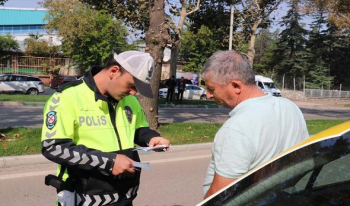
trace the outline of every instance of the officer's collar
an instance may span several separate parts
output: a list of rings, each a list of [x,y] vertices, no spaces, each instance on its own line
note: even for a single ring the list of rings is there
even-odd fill
[[[101,94],[95,82],[93,77],[102,70],[104,69],[104,67],[98,66],[93,66],[84,77],[84,81],[91,90],[94,91],[95,95],[95,101],[100,100],[113,104],[117,104],[118,102],[118,100],[116,100],[110,97],[107,97]]]

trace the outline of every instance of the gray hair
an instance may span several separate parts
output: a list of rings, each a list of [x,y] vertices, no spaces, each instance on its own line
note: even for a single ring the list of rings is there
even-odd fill
[[[211,71],[211,77],[212,81],[220,85],[225,85],[233,80],[238,80],[242,82],[247,85],[251,85],[255,84],[255,75],[249,63],[248,58],[244,55],[240,53],[233,50],[228,51],[218,51],[213,54],[206,62],[203,67],[202,72],[202,78],[205,79],[207,74]]]

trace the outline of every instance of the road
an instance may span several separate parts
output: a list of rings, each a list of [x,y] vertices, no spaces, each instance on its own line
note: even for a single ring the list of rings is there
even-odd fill
[[[141,160],[145,162],[150,162],[152,167],[152,171],[144,171],[142,174],[139,195],[135,201],[135,206],[171,206],[194,205],[200,202],[202,198],[201,191],[206,169],[209,162],[211,153],[209,147],[206,149],[188,151],[172,149],[170,152],[164,153],[141,154]],[[14,167],[0,168],[0,205],[9,205],[14,206],[31,205],[40,206],[53,205],[55,197],[55,190],[51,187],[44,186],[44,176],[50,173],[55,173],[55,164],[51,163],[44,163],[43,164],[12,166]],[[213,108],[160,108],[160,122],[224,122],[228,117],[229,109]],[[12,126],[40,127],[42,123],[42,106],[0,106],[0,117],[1,127]],[[316,102],[296,102],[301,109],[306,119],[350,119],[350,108],[341,107],[329,102],[324,103]]]
[[[196,122],[205,122],[209,123],[212,122],[223,123],[228,119],[230,110],[225,108],[173,108],[159,108],[159,122],[162,123]],[[6,106],[0,105],[0,117],[1,127],[41,127],[43,121],[42,116],[43,106]],[[350,107],[341,107],[338,105],[313,102],[314,103],[306,102],[296,102],[303,112],[305,119],[309,120],[312,119],[350,119]]]
[[[152,168],[152,171],[143,171],[141,177],[141,185],[139,190],[139,194],[134,203],[135,206],[171,206],[194,205],[198,203],[202,200],[202,185],[205,175],[206,169],[210,160],[210,143],[204,148],[202,147],[188,150],[183,148],[179,149],[180,146],[171,147],[171,151],[163,153],[155,153],[153,152],[141,155],[142,162],[149,162]],[[33,165],[25,165],[6,168],[0,168],[0,205],[18,206],[29,205],[41,206],[54,205],[55,197],[55,189],[44,185],[44,179],[45,175],[55,173],[55,164],[51,163],[44,163]]]
[[[159,111],[159,121],[162,123],[185,122],[219,122],[223,123],[228,117],[229,109],[213,108],[161,108]],[[43,107],[31,106],[0,106],[0,117],[1,127],[42,127],[43,119],[42,115],[43,111]]]

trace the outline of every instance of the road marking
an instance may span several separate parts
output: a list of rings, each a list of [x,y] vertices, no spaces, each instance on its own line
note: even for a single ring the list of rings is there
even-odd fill
[[[5,175],[0,175],[0,180],[4,180],[20,178],[29,177],[39,176],[43,175],[54,174],[56,173],[56,170],[49,170],[47,171],[30,172],[24,173],[13,174]]]
[[[164,159],[156,160],[146,161],[149,162],[151,164],[163,163],[172,162],[181,161],[194,160],[198,159],[207,158],[211,157],[211,155],[201,155],[197,156],[183,157],[168,159]]]
[[[20,178],[32,177],[45,175],[52,174],[56,174],[56,170],[48,170],[46,171],[30,172],[24,173],[12,174],[4,175],[0,175],[0,181],[2,180],[6,180]],[[166,163],[171,162],[184,161],[200,159],[206,158],[210,158],[212,156],[210,155],[197,155],[199,156],[181,157],[177,158],[165,159],[156,160],[146,161],[149,162],[151,164]]]

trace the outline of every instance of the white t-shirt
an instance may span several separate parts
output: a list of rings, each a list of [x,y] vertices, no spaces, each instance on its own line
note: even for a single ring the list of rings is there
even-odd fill
[[[292,146],[308,138],[309,136],[305,120],[299,108],[294,103],[287,99],[270,95],[249,99],[239,104],[229,113],[230,117],[219,130],[215,136],[214,143],[212,149],[212,158],[207,170],[207,175],[204,182],[203,189],[203,193],[206,194],[213,180],[215,172],[221,176],[228,178],[237,178],[264,162]]]

